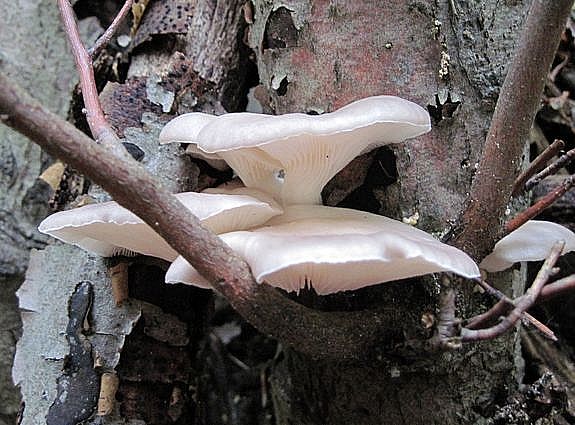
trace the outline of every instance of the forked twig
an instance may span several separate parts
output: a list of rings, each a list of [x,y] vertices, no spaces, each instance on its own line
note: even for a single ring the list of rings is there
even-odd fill
[[[93,59],[110,41],[114,35],[122,21],[123,21],[130,11],[132,6],[133,0],[126,0],[123,6],[108,28],[106,30],[98,39],[92,47],[88,51],[89,56]]]
[[[87,121],[93,136],[96,141],[102,144],[116,155],[125,158],[129,155],[121,143],[106,119],[101,106],[95,81],[92,60],[85,47],[79,33],[75,14],[69,1],[67,0],[58,0],[58,4],[65,31],[71,46],[72,51],[79,74]]]
[[[512,196],[516,196],[525,190],[526,182],[534,175],[543,169],[548,161],[564,148],[565,144],[562,140],[557,139],[530,163],[527,169],[518,176],[513,185]]]
[[[506,332],[514,326],[521,318],[524,312],[530,308],[535,303],[548,279],[555,273],[554,266],[562,252],[566,242],[561,241],[556,243],[553,247],[531,286],[524,295],[514,301],[515,308],[497,324],[489,328],[483,329],[476,329],[462,328],[461,333],[461,342],[471,342],[492,339]]]
[[[499,290],[491,286],[480,278],[475,281],[489,294],[499,300],[495,306],[483,314],[470,318],[465,327],[468,329],[479,329],[486,323],[502,316],[511,310],[516,305],[516,301],[512,300]],[[528,313],[524,311],[522,319],[524,323],[530,324],[551,340],[556,341],[557,339],[553,331]]]

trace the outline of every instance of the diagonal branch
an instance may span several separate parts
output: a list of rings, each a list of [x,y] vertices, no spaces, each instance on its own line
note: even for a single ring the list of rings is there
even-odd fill
[[[515,308],[497,324],[487,329],[475,329],[463,328],[461,331],[461,341],[465,343],[496,338],[498,336],[506,332],[514,326],[521,318],[524,312],[534,305],[548,279],[554,274],[554,266],[560,256],[566,243],[562,241],[555,244],[552,249],[531,286],[524,295],[520,297],[514,302]]]
[[[550,145],[530,163],[527,169],[518,176],[513,185],[512,196],[516,196],[524,192],[524,190],[528,190],[526,187],[526,182],[534,175],[539,172],[545,167],[547,162],[556,155],[564,148],[565,144],[562,140],[557,139]]]
[[[547,167],[540,172],[529,179],[525,184],[525,190],[530,190],[541,182],[545,178],[549,176],[557,173],[561,168],[566,166],[575,159],[575,149],[571,149]]]
[[[507,222],[505,226],[505,232],[510,233],[518,228],[529,220],[539,215],[542,211],[550,206],[575,186],[575,175],[571,175],[564,180],[561,184],[556,187],[550,192],[534,204],[518,214],[512,219]]]
[[[83,173],[106,190],[118,203],[132,211],[153,228],[210,281],[213,285],[243,317],[262,332],[271,335],[284,343],[312,356],[336,359],[351,359],[365,357],[380,340],[382,330],[400,328],[402,324],[401,318],[395,317],[393,305],[377,312],[322,312],[310,309],[290,300],[270,286],[257,284],[254,280],[247,264],[215,235],[201,225],[197,218],[179,203],[176,198],[151,177],[141,165],[130,157],[120,158],[56,115],[43,108],[38,102],[0,73],[0,120],[28,137],[52,155],[61,159]]]
[[[511,299],[497,289],[491,286],[486,282],[478,278],[477,283],[488,293],[499,300],[498,303],[486,312],[477,316],[473,317],[467,321],[467,325],[465,327],[469,329],[480,329],[485,323],[500,317],[505,313],[509,312],[516,304],[516,301]],[[557,338],[552,330],[525,311],[522,318],[524,323],[528,324],[534,327],[548,338],[557,342]],[[540,301],[542,297],[544,286],[537,300]]]
[[[98,39],[94,45],[88,51],[88,53],[91,58],[95,58],[98,53],[108,44],[118,28],[121,23],[128,14],[132,7],[133,0],[126,0],[124,4],[119,12],[110,25],[105,31]]]
[[[102,144],[117,155],[121,157],[127,158],[128,154],[120,142],[118,138],[106,119],[100,104],[98,93],[95,81],[92,61],[81,39],[76,21],[76,17],[69,0],[58,0],[58,4],[61,16],[79,74],[83,98],[85,106],[87,121],[93,136],[96,141]]]
[[[540,100],[540,96],[565,24],[571,10],[573,0],[533,0],[514,59],[509,68],[499,96],[480,162],[478,171],[473,181],[468,204],[462,215],[461,232],[455,238],[454,245],[466,252],[476,259],[480,259],[491,250],[502,232],[502,219],[510,197],[513,185],[520,163],[521,155]]]

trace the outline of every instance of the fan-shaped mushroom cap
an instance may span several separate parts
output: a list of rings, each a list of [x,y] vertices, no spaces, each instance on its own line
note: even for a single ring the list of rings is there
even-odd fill
[[[189,140],[197,140],[200,130],[217,118],[217,116],[201,113],[189,113],[177,117],[170,121],[168,125],[164,127],[161,133],[160,138],[161,143],[190,143]],[[190,144],[186,151],[191,157],[202,159],[215,169],[222,171],[229,169],[229,165],[216,154],[212,154],[206,153],[201,150],[194,144]]]
[[[265,226],[248,231],[238,231],[220,235],[223,241],[245,259],[250,266],[257,282],[265,282],[288,291],[298,291],[306,286],[312,286],[318,294],[328,294],[340,291],[351,290],[379,283],[443,271],[449,271],[468,278],[479,277],[479,269],[472,259],[460,250],[442,243],[423,231],[389,218],[354,210],[310,205],[288,206],[283,215],[272,218]],[[191,284],[202,285],[197,274],[179,260],[169,276],[171,281],[183,281]]]
[[[249,113],[234,113],[208,118],[202,113],[183,114],[166,125],[160,135],[161,143],[180,142],[191,143],[191,149],[222,158],[235,170],[246,186],[260,189],[271,194],[285,205],[292,204],[321,204],[321,189],[331,178],[357,155],[382,145],[399,142],[422,134],[430,130],[430,119],[427,111],[412,102],[393,96],[374,96],[354,102],[336,111],[320,115],[309,115],[298,113],[275,116]]]
[[[88,251],[104,256],[111,256],[119,254],[140,253],[173,261],[178,255],[157,233],[134,214],[114,202],[86,205],[86,206],[53,214],[44,220],[39,227],[40,231],[68,243],[76,245]],[[263,201],[252,195],[258,191],[253,191],[249,194],[234,194],[230,195],[187,192],[174,195],[207,227],[217,233],[249,228],[263,223],[273,216],[282,213],[281,207],[266,194]]]
[[[172,262],[165,275],[165,283],[172,284],[176,284],[181,283],[207,289],[211,289],[212,287],[207,279],[206,279],[192,266],[181,256],[179,256]]]
[[[546,258],[554,244],[559,241],[565,241],[565,245],[562,254],[575,250],[575,234],[567,228],[555,223],[544,221],[530,220],[497,242],[492,253],[485,257],[480,264],[480,268],[490,272],[495,272],[504,270],[510,267],[517,262],[542,260]]]

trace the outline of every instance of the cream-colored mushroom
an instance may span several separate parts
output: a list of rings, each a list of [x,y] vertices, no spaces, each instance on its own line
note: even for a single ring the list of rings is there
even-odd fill
[[[181,256],[179,256],[172,262],[165,275],[165,283],[172,284],[177,284],[181,283],[207,289],[211,289],[212,287],[207,279],[205,278]]]
[[[160,137],[160,143],[190,143],[189,140],[196,140],[201,130],[215,119],[218,116],[201,113],[189,113],[177,117],[170,121],[170,123],[163,128]],[[211,154],[204,152],[194,144],[190,144],[186,151],[191,157],[202,159],[212,167],[218,170],[223,171],[230,168],[228,164],[216,154]]]
[[[544,221],[530,220],[514,231],[510,233],[497,242],[492,253],[485,257],[480,264],[480,268],[489,272],[495,272],[504,270],[510,267],[515,263],[525,261],[536,261],[545,259],[549,253],[554,244],[559,241],[564,241],[565,245],[562,254],[575,250],[575,234],[565,227],[555,223]]]
[[[114,202],[86,205],[86,206],[53,214],[44,220],[39,227],[40,231],[68,243],[76,245],[88,251],[104,256],[139,253],[173,261],[177,256],[176,251],[137,216]],[[265,222],[270,218],[282,212],[278,204],[270,197],[257,191],[248,191],[241,189],[242,193],[235,191],[229,191],[230,194],[213,194],[189,192],[175,195],[190,212],[199,218],[201,223],[216,233],[230,232],[234,230],[250,228]]]
[[[190,143],[190,149],[196,154],[200,153],[211,159],[218,158],[224,159],[235,171],[247,187],[254,187],[270,194],[284,205],[297,204],[321,204],[321,189],[331,178],[357,155],[382,145],[399,142],[422,134],[430,130],[430,119],[426,110],[411,102],[394,96],[374,96],[354,102],[333,112],[320,115],[309,115],[298,113],[275,116],[250,113],[231,113],[215,117],[200,113],[187,114],[176,118],[166,125],[159,136],[162,143],[177,142]]]
[[[284,214],[273,218],[262,227],[247,231],[238,231],[220,235],[223,241],[238,253],[249,264],[257,282],[263,282],[290,291],[297,291],[309,285],[320,295],[359,288],[384,282],[444,271],[452,272],[467,278],[479,277],[479,269],[473,260],[460,250],[442,243],[423,231],[389,218],[354,210],[311,205],[286,206]],[[180,257],[169,270],[168,275],[171,282],[179,281],[204,287],[207,283]]]

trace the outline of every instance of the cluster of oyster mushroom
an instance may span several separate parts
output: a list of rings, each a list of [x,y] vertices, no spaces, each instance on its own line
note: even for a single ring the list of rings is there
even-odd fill
[[[315,116],[298,113],[277,116],[247,113],[232,113],[220,116],[196,113],[182,115],[169,122],[160,134],[160,143],[186,143],[188,152],[207,161],[214,167],[229,165],[242,180],[244,187],[209,189],[201,193],[182,193],[176,195],[185,207],[235,251],[249,264],[257,282],[296,292],[305,287],[313,288],[318,294],[327,294],[436,272],[449,271],[467,278],[480,277],[479,269],[475,262],[462,251],[440,242],[430,235],[407,224],[385,217],[360,211],[321,205],[321,192],[324,185],[356,156],[380,146],[416,137],[431,130],[429,115],[423,108],[409,101],[394,96],[374,96],[354,102],[334,112]],[[40,231],[103,256],[136,253],[162,258],[173,263],[166,274],[166,283],[178,282],[209,288],[210,284],[157,234],[134,214],[111,201],[53,214],[40,224]],[[519,229],[487,258],[483,268],[492,271],[506,267],[517,261],[534,259],[525,257],[521,239],[525,232]],[[562,227],[551,224],[562,229],[560,239],[568,240],[565,251],[575,249],[575,235]],[[554,233],[550,245],[559,238]]]

